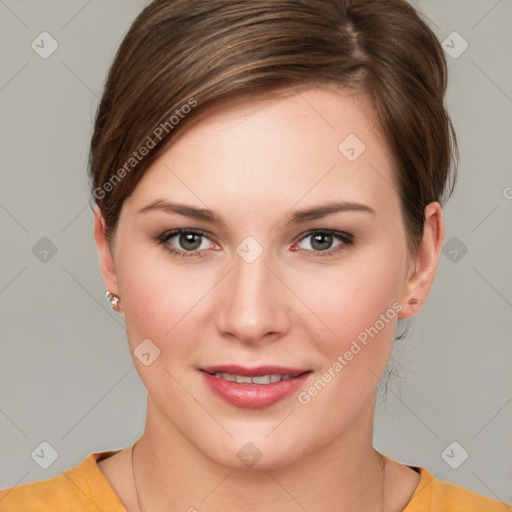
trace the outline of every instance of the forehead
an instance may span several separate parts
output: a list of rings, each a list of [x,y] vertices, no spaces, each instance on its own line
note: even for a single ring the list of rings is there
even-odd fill
[[[232,204],[240,206],[277,200],[284,207],[300,200],[302,208],[320,200],[357,200],[384,204],[391,199],[398,200],[392,158],[380,130],[370,101],[362,95],[340,90],[312,88],[291,94],[242,101],[220,103],[183,131],[146,172],[130,199],[138,204],[169,196],[185,200],[202,207],[200,198],[211,207]]]

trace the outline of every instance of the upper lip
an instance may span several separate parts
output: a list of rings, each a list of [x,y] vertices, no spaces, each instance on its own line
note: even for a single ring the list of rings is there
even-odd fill
[[[283,375],[296,376],[311,370],[308,369],[284,367],[281,366],[269,365],[260,366],[251,368],[238,365],[221,365],[217,366],[210,366],[202,367],[199,369],[212,374],[219,373],[223,373],[250,377],[254,377],[266,375]]]

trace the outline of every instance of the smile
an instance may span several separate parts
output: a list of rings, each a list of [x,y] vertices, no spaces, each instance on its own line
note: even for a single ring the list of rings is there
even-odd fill
[[[250,377],[250,376],[237,375],[226,373],[215,373],[214,376],[225,380],[231,382],[236,382],[240,384],[266,385],[290,379],[292,377],[289,375],[267,375]]]
[[[261,409],[276,404],[300,389],[312,374],[312,370],[297,369],[272,366],[262,366],[255,368],[246,368],[234,365],[228,366],[201,368],[199,372],[207,386],[213,394],[230,404],[237,407],[247,409]]]

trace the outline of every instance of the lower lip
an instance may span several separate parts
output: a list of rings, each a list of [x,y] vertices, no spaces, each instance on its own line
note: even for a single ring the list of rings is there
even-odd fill
[[[207,384],[214,393],[229,403],[241,408],[254,409],[259,409],[271,406],[282,400],[299,389],[310,375],[310,373],[306,373],[289,379],[274,383],[261,385],[255,384],[242,384],[225,380],[210,374],[202,370],[201,372]]]

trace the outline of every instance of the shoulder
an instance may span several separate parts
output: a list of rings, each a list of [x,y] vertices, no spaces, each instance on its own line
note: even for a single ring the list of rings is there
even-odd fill
[[[419,472],[421,477],[417,488],[403,512],[512,512],[512,506],[498,500],[492,499],[472,491],[459,485],[437,479],[425,468],[419,467],[415,469]]]
[[[57,511],[63,510],[66,506],[70,508],[74,495],[71,484],[63,474],[46,480],[42,480],[1,490],[0,491],[0,512],[13,512],[22,510],[25,512],[44,512],[52,510]]]
[[[101,510],[108,512],[127,512],[106,480],[102,475],[96,461],[116,452],[101,452],[88,455],[78,466],[51,478],[0,490],[0,512],[59,512]]]

